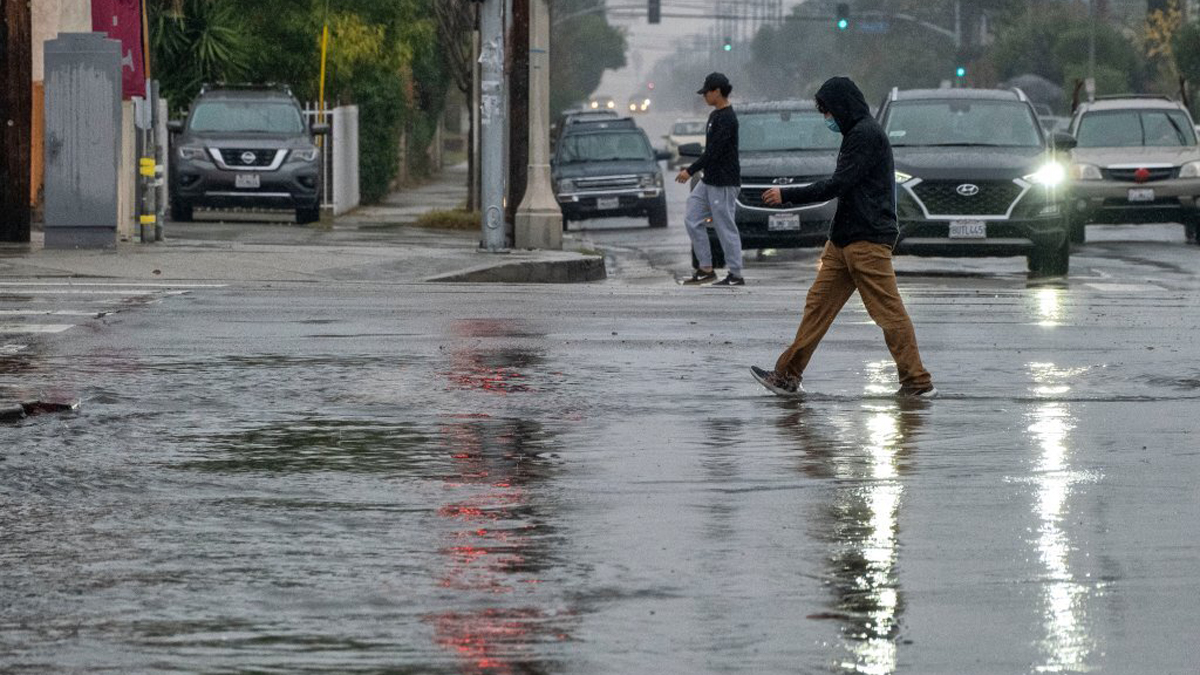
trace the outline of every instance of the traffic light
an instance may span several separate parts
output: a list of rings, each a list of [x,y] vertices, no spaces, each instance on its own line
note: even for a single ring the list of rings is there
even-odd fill
[[[727,36],[724,40],[722,48],[724,52],[731,52],[733,48],[732,42],[732,38]]]
[[[843,31],[848,30],[850,23],[850,11],[848,3],[839,3],[836,5],[835,16],[835,24],[838,30]]]
[[[661,23],[661,0],[648,0],[648,24],[657,24]]]
[[[967,75],[967,70],[965,66],[960,65],[956,69],[955,74],[957,78],[963,78]]]

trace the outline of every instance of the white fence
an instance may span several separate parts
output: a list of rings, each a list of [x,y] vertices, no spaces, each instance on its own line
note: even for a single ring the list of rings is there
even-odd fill
[[[359,130],[357,106],[342,106],[326,111],[325,118],[331,129],[331,133],[322,140],[322,173],[321,202],[322,208],[330,210],[334,216],[343,214],[357,207],[360,202],[359,161]],[[317,123],[318,111],[316,105],[310,104],[305,107],[305,115],[310,123]]]

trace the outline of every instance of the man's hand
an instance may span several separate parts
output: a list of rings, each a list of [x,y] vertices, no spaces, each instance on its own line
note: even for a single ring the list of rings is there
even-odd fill
[[[680,170],[679,174],[675,178],[676,182],[681,184],[686,183],[691,179],[691,175],[686,168]]]
[[[762,201],[769,206],[778,206],[782,204],[782,197],[780,188],[771,188],[762,192]]]

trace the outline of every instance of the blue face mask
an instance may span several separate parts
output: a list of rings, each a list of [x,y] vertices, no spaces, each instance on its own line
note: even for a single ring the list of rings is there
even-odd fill
[[[831,117],[826,119],[825,120],[825,124],[831,131],[839,134],[841,130],[836,119]]]

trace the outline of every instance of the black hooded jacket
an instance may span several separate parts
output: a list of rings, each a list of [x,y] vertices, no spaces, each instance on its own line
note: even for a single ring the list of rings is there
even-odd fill
[[[894,246],[899,234],[896,212],[895,177],[892,150],[885,133],[873,117],[863,94],[849,78],[836,77],[826,80],[815,97],[831,114],[840,128],[843,137],[834,174],[829,178],[807,186],[781,189],[782,201],[795,205],[839,199],[829,234],[830,240],[840,248],[859,240]]]

